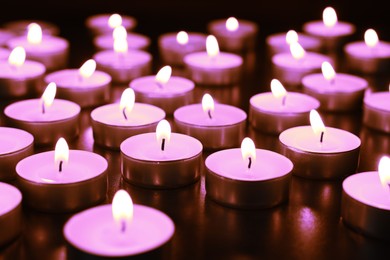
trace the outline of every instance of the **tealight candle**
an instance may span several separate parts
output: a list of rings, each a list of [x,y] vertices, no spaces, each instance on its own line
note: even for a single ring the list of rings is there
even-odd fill
[[[202,104],[192,104],[178,108],[174,113],[174,119],[177,132],[189,135],[199,140],[205,148],[212,149],[237,147],[244,136],[246,125],[247,114],[242,110],[233,106],[222,104],[214,104],[213,98],[209,94],[205,94],[202,99]]]
[[[219,48],[218,43],[215,37],[211,35],[209,35],[206,40],[206,48],[207,52],[198,52],[187,54],[184,58],[184,62],[193,81],[198,84],[205,85],[230,85],[238,83],[241,77],[243,59],[239,56],[231,53],[219,52]]]
[[[227,206],[238,208],[266,208],[275,206],[287,200],[288,198],[291,174],[293,167],[292,162],[282,155],[268,150],[256,149],[253,142],[249,137],[242,140],[241,149],[237,148],[218,151],[210,155],[206,159],[205,164],[207,168],[206,177],[206,195],[217,202]]]
[[[316,110],[312,110],[310,114],[310,120],[311,126],[299,126],[288,129],[282,132],[279,136],[281,147],[281,153],[291,160],[294,164],[293,174],[298,176],[315,179],[340,179],[348,175],[355,173],[357,168],[361,141],[358,137],[351,133],[340,129],[329,127],[325,127],[319,115]]]
[[[337,15],[335,11],[332,7],[326,7],[323,12],[323,21],[314,21],[308,22],[303,25],[303,31],[308,34],[317,37],[321,40],[322,44],[326,51],[336,51],[347,41],[349,37],[355,33],[355,26],[351,23],[339,21]]]
[[[76,104],[70,101],[58,99],[54,100],[56,89],[55,83],[50,83],[40,99],[31,99],[19,101],[11,104],[6,107],[4,111],[7,123],[11,126],[25,130],[34,136],[34,140],[36,145],[52,144],[60,137],[65,137],[68,139],[73,139],[79,135],[78,119],[80,111],[80,107]]]
[[[230,17],[226,20],[217,20],[211,21],[208,25],[208,31],[217,38],[221,48],[224,51],[230,52],[241,53],[255,50],[256,44],[256,40],[258,32],[258,26],[253,22],[246,20],[239,20],[234,17]]]
[[[369,127],[386,133],[390,133],[390,92],[388,91],[386,92],[381,92],[373,93],[368,95],[364,97],[363,116],[363,123]]]
[[[130,16],[125,15],[113,14],[97,14],[87,18],[86,23],[87,28],[91,31],[91,33],[95,35],[108,34],[112,33],[115,28],[119,26],[123,26],[127,31],[131,31],[135,29],[137,23],[136,19]]]
[[[22,47],[18,47],[13,49],[8,58],[8,61],[0,61],[0,97],[14,98],[27,96],[36,94],[41,92],[41,87],[43,80],[43,76],[46,70],[44,65],[38,62],[25,60],[26,55],[25,51]]]
[[[346,61],[348,68],[353,71],[370,74],[381,73],[388,73],[390,65],[390,43],[383,41],[379,41],[377,33],[372,29],[368,29],[365,33],[364,37],[366,41],[353,42],[346,45],[344,49],[345,53]]]
[[[7,60],[11,52],[10,51],[10,50],[3,48],[0,47],[0,60]]]
[[[130,87],[122,93],[120,104],[110,104],[94,109],[91,113],[93,135],[95,143],[110,148],[119,149],[121,143],[127,138],[135,135],[154,131],[159,121],[165,118],[165,112],[161,109],[152,105],[140,103],[135,103],[135,96],[134,92]]]
[[[322,74],[320,73],[311,74],[306,76],[302,79],[303,92],[314,97],[320,101],[320,110],[336,112],[341,112],[357,110],[361,109],[365,91],[368,86],[368,82],[364,79],[360,77],[342,73],[336,73],[331,64],[327,62],[323,62],[322,67]]]
[[[5,46],[6,42],[13,37],[15,37],[15,34],[10,31],[6,30],[0,29],[0,46]]]
[[[319,71],[321,67],[322,62],[326,61],[331,62],[331,59],[327,56],[320,54],[312,52],[306,52],[298,42],[292,42],[290,45],[290,53],[281,53],[277,54],[272,57],[273,71],[276,78],[279,78],[282,83],[290,87],[295,87],[300,86],[302,78],[306,75]]]
[[[96,63],[92,58],[83,64],[79,69],[69,69],[57,71],[49,74],[45,77],[45,83],[54,82],[57,84],[57,96],[60,98],[72,101],[83,107],[91,107],[107,103],[109,100],[110,96],[111,75],[101,71],[96,71]]]
[[[158,41],[159,54],[163,63],[173,66],[184,66],[184,57],[188,54],[196,52],[201,52],[206,50],[206,35],[201,33],[181,31],[177,33],[167,33],[159,36]]]
[[[70,150],[64,138],[60,138],[56,144],[55,151],[51,151],[35,154],[25,158],[17,164],[16,169],[18,180],[18,185],[24,196],[26,205],[39,210],[47,212],[68,212],[77,211],[94,205],[104,200],[106,196],[107,184],[107,170],[108,164],[105,158],[97,154],[85,151],[77,150]]]
[[[190,104],[193,100],[193,92],[195,85],[192,81],[182,77],[174,76],[171,77],[172,69],[170,66],[165,66],[154,76],[148,76],[135,79],[131,81],[129,86],[133,89],[136,95],[137,101],[154,105],[163,109],[167,114],[171,114],[179,107]]]
[[[18,162],[22,159],[32,154],[34,150],[33,145],[34,139],[32,135],[26,131],[14,128],[0,127],[0,181],[8,181],[16,177],[15,167]]]
[[[20,20],[16,21],[13,21],[3,24],[3,28],[12,32],[16,34],[17,35],[27,35],[28,33],[28,26],[33,23],[35,23],[39,25],[42,29],[42,33],[45,35],[50,35],[55,36],[60,34],[60,30],[58,26],[52,23],[47,21],[37,20]]]
[[[307,125],[309,122],[309,114],[312,109],[317,109],[320,104],[318,100],[307,95],[295,92],[287,92],[281,83],[276,79],[271,80],[271,92],[257,94],[250,98],[249,121],[254,128],[265,133],[278,134],[289,128],[302,125]]]
[[[33,60],[40,62],[45,65],[47,70],[53,70],[60,69],[66,67],[68,61],[69,45],[68,40],[55,36],[43,35],[41,27],[37,23],[33,23],[28,26],[28,32],[27,36],[23,36],[12,38],[7,42],[7,46],[12,49],[18,46],[22,46],[26,50],[27,58]]]
[[[90,255],[105,257],[126,257],[140,255],[159,248],[170,240],[174,233],[175,227],[173,222],[167,215],[160,211],[153,208],[141,205],[134,205],[130,197],[127,192],[123,190],[117,191],[111,204],[103,205],[88,209],[73,216],[68,220],[64,227],[64,235],[70,245]]]
[[[0,182],[0,228],[1,232],[0,237],[0,248],[13,240],[19,236],[22,231],[22,208],[21,204],[22,200],[22,194],[18,189],[11,185],[6,183]]]
[[[198,180],[200,176],[200,168],[203,146],[198,140],[190,136],[176,133],[171,133],[171,128],[167,120],[161,120],[156,128],[156,133],[147,133],[133,136],[123,141],[120,147],[121,153],[121,169],[124,179],[134,184],[147,187],[160,188],[174,188],[184,186],[192,183]]]
[[[390,196],[389,191],[390,179],[389,175],[390,169],[390,158],[384,155],[379,162],[378,171],[366,172],[355,174],[345,179],[342,184],[343,188],[341,211],[341,216],[344,223],[356,230],[366,235],[384,239],[390,239],[390,227],[388,219],[390,218]]]

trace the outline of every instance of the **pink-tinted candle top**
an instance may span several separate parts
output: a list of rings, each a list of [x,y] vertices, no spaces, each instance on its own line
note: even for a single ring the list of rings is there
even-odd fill
[[[22,195],[20,191],[18,189],[11,185],[6,183],[0,182],[0,195],[1,193],[0,200],[0,217],[6,214],[17,207],[21,202],[22,200]]]
[[[233,17],[230,17],[230,18],[226,20],[224,19],[213,21],[209,24],[209,30],[210,30],[212,34],[219,36],[236,38],[234,37],[244,37],[248,35],[249,34],[253,34],[257,33],[258,28],[256,24],[253,22],[245,20],[237,19]]]
[[[364,103],[369,106],[376,109],[387,112],[390,112],[390,92],[376,92],[378,93],[374,93],[367,95],[364,99]]]
[[[10,39],[16,35],[10,31],[0,29],[0,46],[6,45],[4,44]]]
[[[7,60],[10,54],[10,50],[3,48],[0,47],[0,60]]]
[[[0,156],[12,153],[23,149],[32,144],[34,140],[33,136],[29,133],[23,130],[18,129],[14,128],[4,127],[0,127]]]

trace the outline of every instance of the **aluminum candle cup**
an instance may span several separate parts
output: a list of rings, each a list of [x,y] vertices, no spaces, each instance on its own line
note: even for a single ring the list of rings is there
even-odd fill
[[[272,57],[274,55],[280,53],[288,53],[290,52],[289,45],[286,41],[286,33],[276,33],[278,34],[274,34],[270,35],[266,38],[267,50],[268,55]],[[321,42],[320,40],[314,37],[305,34],[299,33],[298,32],[298,36],[299,42],[304,49],[310,52],[320,52],[322,47]]]
[[[390,133],[390,92],[376,92],[378,93],[373,93],[369,95],[364,98],[363,119],[363,123],[369,127],[386,133]]]
[[[39,25],[42,29],[42,34],[45,35],[50,35],[54,36],[59,35],[60,31],[58,26],[52,23],[46,21],[36,20],[20,20],[16,21],[13,21],[3,24],[3,28],[12,32],[16,34],[17,35],[27,35],[28,30],[28,26],[32,23],[35,23]]]
[[[16,102],[7,106],[4,111],[6,117],[6,121],[8,125],[25,130],[34,136],[34,141],[36,145],[46,145],[55,143],[59,137],[63,137],[69,140],[73,139],[78,136],[79,132],[78,119],[80,111],[80,107],[75,103],[65,100],[55,99],[51,107],[43,114],[41,110],[41,99],[31,99]]]
[[[113,28],[109,26],[109,19],[112,14],[98,14],[88,17],[85,23],[87,28],[88,28],[93,35],[109,34],[113,32]],[[137,23],[136,19],[130,16],[122,15],[121,14],[121,19],[122,21],[120,25],[122,25],[127,31],[131,31],[135,29]]]
[[[37,210],[48,212],[71,212],[81,210],[96,204],[104,200],[106,196],[107,186],[107,161],[101,156],[90,152],[77,150],[69,150],[69,161],[63,165],[61,173],[54,161],[54,151],[44,152],[27,157],[19,162],[16,167],[16,171],[18,176],[18,185],[24,196],[26,205]]]
[[[29,133],[25,131],[19,129],[4,127],[0,127],[0,181],[7,181],[16,178],[15,165],[22,159],[28,156],[33,154],[34,148],[34,137]]]
[[[22,194],[18,189],[13,186],[6,183],[0,182],[0,228],[1,232],[0,237],[0,247],[4,246],[16,238],[22,231],[23,224],[22,223],[22,209],[21,205],[22,199]]]
[[[142,50],[147,51],[150,45],[150,38],[144,35],[136,33],[127,33],[127,41],[128,47],[129,49]],[[113,35],[111,34],[106,34],[95,37],[93,41],[94,45],[98,51],[107,50],[112,50],[113,48],[113,42],[114,44]]]
[[[206,195],[216,202],[230,207],[239,208],[267,208],[275,206],[287,200],[288,198],[291,175],[293,165],[291,161],[285,157],[277,153],[268,150],[256,149],[256,160],[248,171],[248,163],[242,159],[241,150],[238,148],[219,151],[208,156],[205,162],[207,168],[206,177]]]
[[[172,132],[169,143],[164,151],[161,151],[160,146],[156,140],[156,133],[145,133],[128,138],[120,145],[121,155],[121,171],[124,179],[132,183],[141,186],[153,188],[175,188],[191,184],[199,179],[200,175],[200,167],[203,147],[201,143],[195,138],[185,135]]]

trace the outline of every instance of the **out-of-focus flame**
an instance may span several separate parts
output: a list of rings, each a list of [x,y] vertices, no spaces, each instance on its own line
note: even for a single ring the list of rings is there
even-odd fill
[[[127,32],[125,28],[121,25],[117,27],[115,27],[115,28],[112,33],[112,34],[114,41],[117,40],[127,40]]]
[[[113,29],[121,25],[122,25],[122,17],[118,14],[113,14],[109,17],[108,22],[108,26]]]
[[[54,82],[50,82],[43,93],[41,97],[41,100],[44,112],[48,107],[50,107],[51,106],[54,100],[56,94],[56,90],[57,88],[55,83]]]
[[[128,43],[126,38],[116,38],[118,39],[114,39],[114,41],[113,48],[115,52],[119,54],[122,53],[122,54],[127,52],[128,50]]]
[[[225,25],[227,30],[232,32],[237,30],[239,28],[239,24],[238,20],[234,17],[229,17],[226,21]]]
[[[326,7],[323,12],[323,22],[326,27],[330,28],[334,26],[338,21],[337,15],[335,10],[331,7]]]
[[[127,227],[131,224],[133,217],[133,212],[134,208],[132,200],[130,196],[125,190],[121,189],[115,193],[112,203],[112,213],[115,223],[118,227],[122,233],[126,232]]]
[[[176,41],[181,45],[186,45],[188,43],[189,39],[189,38],[188,34],[184,31],[181,31],[177,33],[176,37]]]
[[[26,53],[23,47],[19,46],[17,47],[15,47],[11,52],[8,59],[8,63],[12,66],[19,67],[23,65],[25,61],[26,57]]]
[[[162,85],[166,84],[169,80],[171,76],[172,72],[172,70],[171,66],[167,66],[169,65],[165,66],[159,70],[155,77],[155,81],[160,84]]]
[[[283,98],[287,95],[287,91],[286,90],[279,80],[275,79],[272,79],[271,82],[271,91],[274,97],[279,98]]]
[[[298,42],[299,38],[298,33],[294,30],[289,30],[286,34],[286,43],[290,45],[290,44],[294,42]]]
[[[215,36],[211,35],[208,35],[206,39],[206,49],[208,56],[212,58],[215,57],[219,55],[219,47],[218,42]]]
[[[365,43],[368,47],[372,48],[376,46],[378,44],[379,40],[378,36],[375,30],[371,29],[369,29],[365,31],[364,37]]]
[[[79,74],[82,78],[86,79],[92,76],[96,69],[96,62],[92,59],[88,59],[79,69]]]
[[[36,23],[32,23],[28,25],[27,40],[30,44],[40,44],[42,41],[42,30],[40,26]]]
[[[322,63],[321,68],[323,76],[327,81],[333,81],[335,79],[336,75],[336,73],[334,69],[330,63],[326,61]]]
[[[305,55],[306,52],[305,51],[303,47],[297,42],[292,42],[290,45],[290,49],[291,55],[292,55],[294,59],[298,60],[302,59]]]

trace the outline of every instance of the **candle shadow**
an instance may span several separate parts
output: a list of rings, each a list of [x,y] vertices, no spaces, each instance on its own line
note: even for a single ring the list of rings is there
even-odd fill
[[[361,110],[349,113],[327,113],[325,112],[321,113],[321,117],[322,117],[325,125],[329,127],[333,127],[337,128],[342,129],[355,134],[355,135],[359,135],[361,127],[362,110],[361,112]]]
[[[260,149],[264,149],[276,152],[280,152],[280,147],[279,134],[273,134],[275,135],[260,132],[251,126],[249,126],[247,132],[249,137],[254,141],[256,148]]]
[[[15,240],[5,245],[1,246],[0,247],[0,259],[9,260],[18,259],[22,259],[24,254],[23,249],[22,237],[20,236]]]

